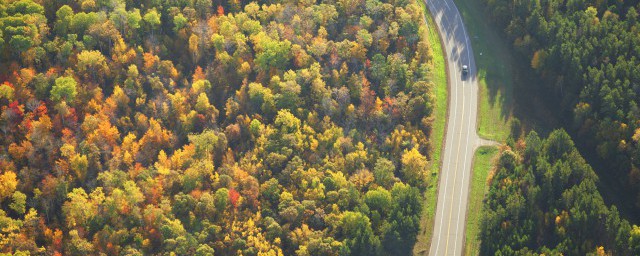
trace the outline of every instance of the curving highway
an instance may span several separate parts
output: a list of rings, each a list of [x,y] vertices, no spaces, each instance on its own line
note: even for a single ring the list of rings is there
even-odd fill
[[[478,88],[476,75],[477,71],[469,39],[459,12],[453,0],[425,0],[437,26],[443,42],[443,48],[446,54],[449,85],[449,105],[445,146],[441,172],[439,180],[438,195],[434,228],[429,255],[459,255],[463,254],[467,206],[473,154],[476,148],[481,145],[490,143],[479,138],[476,133]],[[468,74],[464,75],[462,71],[462,65],[467,65],[469,70]]]

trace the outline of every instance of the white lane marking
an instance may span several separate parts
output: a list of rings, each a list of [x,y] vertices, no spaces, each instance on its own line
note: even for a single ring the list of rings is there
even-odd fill
[[[468,151],[469,139],[470,135],[471,137],[471,132],[475,132],[475,129],[469,130],[471,125],[471,118],[469,118],[467,128],[467,133],[465,149],[465,160],[463,166],[463,177],[462,179],[463,183],[461,184],[460,191],[458,210],[456,231],[459,229],[460,219],[460,215],[462,204],[462,200],[464,185],[464,178],[467,171],[466,167]],[[474,74],[470,72],[471,70],[471,66],[470,51],[471,47],[469,44],[468,36],[461,17],[459,15],[459,19],[463,30],[463,34],[465,38],[466,47],[467,55],[468,59],[467,60],[469,68],[469,74]],[[457,243],[458,239],[455,239],[454,248],[454,254],[457,249]],[[473,94],[474,87],[469,88]],[[464,80],[463,82],[463,88],[464,86]],[[474,111],[472,108],[470,111]]]
[[[460,198],[458,206],[457,222],[456,232],[459,228],[459,219],[462,203],[461,205],[462,194],[464,182],[465,172],[463,171],[462,185],[461,187]],[[463,27],[463,34],[465,38],[467,49],[468,61],[470,61],[470,54],[469,50],[468,37],[462,21],[460,16],[456,13],[455,18],[459,19]],[[467,134],[465,146],[465,160],[468,156],[468,144],[470,133],[468,130]],[[448,171],[445,177],[445,192],[443,196],[443,205],[446,205],[446,195],[448,176]],[[436,244],[436,256],[439,251],[440,239],[441,235],[440,235]],[[454,110],[454,131],[455,129],[455,123],[457,119],[457,106]],[[440,23],[448,21],[447,17],[440,16]],[[457,103],[457,89],[458,83],[456,78],[456,84],[455,88],[456,92],[454,98]],[[449,238],[450,226],[447,231],[447,245],[449,241],[448,236]],[[457,239],[455,239],[454,254],[457,249]],[[465,105],[464,97],[465,95],[463,91],[463,117],[464,115],[464,103]],[[449,158],[447,166],[450,170],[450,163],[452,158]],[[471,119],[470,117],[468,121],[467,129],[470,127]],[[440,224],[440,228],[439,233],[441,233],[442,227],[442,218]],[[463,170],[466,170],[466,160],[463,165]],[[444,2],[448,9],[450,8],[446,0]],[[451,209],[449,220],[449,227],[451,218],[452,211]],[[454,61],[454,70],[458,70]],[[441,214],[444,215],[444,208],[442,208]],[[458,154],[459,152],[460,143],[458,143]],[[460,139],[462,136],[462,130],[460,133]],[[453,5],[456,9],[457,11],[457,6]],[[462,84],[464,88],[464,80]],[[453,209],[453,201],[451,205]],[[448,244],[446,249],[448,252]],[[455,178],[454,179],[454,187],[455,185]],[[457,171],[455,174],[457,175]]]
[[[438,240],[436,244],[436,248],[435,255],[438,255],[439,247],[440,243],[440,239],[442,236],[442,229],[444,216],[444,208],[446,208],[447,187],[449,174],[450,170],[451,160],[452,159],[451,154],[451,147],[449,147],[449,157],[447,165],[447,169],[448,171],[445,176],[444,187],[444,194],[441,211],[440,227],[439,232]],[[454,115],[452,132],[453,132],[452,136],[455,136],[455,125],[457,118],[457,107],[454,107]],[[455,92],[454,93],[454,101],[449,106],[455,106],[458,104],[452,104],[457,101],[457,88],[458,82],[456,78],[455,82],[456,84],[454,87]],[[455,63],[453,61],[454,69],[456,69]],[[451,57],[448,53],[447,56]],[[448,237],[447,240],[448,242]]]
[[[462,126],[460,131],[456,153],[456,161],[454,175],[453,184],[454,190],[457,183],[458,166],[460,154],[460,149],[462,138]],[[450,228],[451,226],[451,220],[454,207],[455,199],[451,201],[451,206],[449,212],[448,224],[447,233],[447,237],[445,251],[445,255],[448,255],[449,243],[450,239],[449,239],[451,232]],[[462,110],[461,121],[464,122],[465,110],[465,106],[464,81],[462,81]],[[454,63],[454,69],[456,73],[458,70],[455,61]],[[454,236],[454,240],[457,241],[457,240]],[[455,246],[454,248],[454,255],[455,253]],[[457,45],[455,49],[458,49]],[[458,80],[456,79],[456,85]],[[457,205],[460,205],[459,201]]]
[[[467,133],[465,147],[465,154],[463,166],[462,183],[461,183],[459,199],[458,210],[456,225],[456,230],[459,230],[460,218],[461,209],[463,204],[462,202],[463,190],[465,186],[464,185],[465,175],[467,171],[467,167],[466,165],[467,163],[469,138],[471,134],[470,125],[471,127],[471,118],[468,118],[467,127]],[[455,239],[454,248],[454,253],[457,249],[457,243],[458,239]],[[464,86],[464,80],[463,82],[463,88]],[[463,95],[463,101],[464,99],[464,93]],[[471,108],[470,111],[474,111]],[[469,89],[473,90],[472,88]]]

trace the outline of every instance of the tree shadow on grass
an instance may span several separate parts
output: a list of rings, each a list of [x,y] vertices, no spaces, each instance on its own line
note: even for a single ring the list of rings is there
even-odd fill
[[[499,120],[506,121],[511,117],[515,117],[520,120],[525,134],[532,130],[536,131],[540,136],[545,137],[552,131],[559,128],[571,126],[571,109],[565,110],[560,105],[561,101],[557,93],[546,91],[547,86],[541,86],[543,82],[530,66],[529,59],[515,51],[507,36],[489,21],[489,16],[484,10],[479,0],[455,0],[464,19],[468,29],[480,75],[484,77],[488,94],[489,104],[494,108],[497,103],[501,105]],[[635,199],[622,191],[618,180],[606,172],[608,165],[598,158],[592,149],[586,148],[580,141],[576,141],[579,150],[600,177],[600,181],[597,185],[607,206],[616,205],[622,217],[636,223],[640,223],[640,219],[632,205],[627,203]]]
[[[529,64],[528,59],[515,51],[507,36],[490,22],[488,15],[479,1],[475,0],[455,0],[467,26],[474,53],[477,66],[479,70],[480,81],[485,83],[487,90],[488,102],[491,108],[499,107],[499,116],[490,118],[506,123],[510,118],[514,117],[520,120],[525,131],[536,130],[540,135],[545,135],[554,129],[559,128],[561,117],[555,102],[542,91],[542,87],[538,86],[541,82],[535,75]]]

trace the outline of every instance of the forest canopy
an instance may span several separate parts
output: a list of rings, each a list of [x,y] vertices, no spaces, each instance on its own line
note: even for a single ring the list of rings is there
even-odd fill
[[[615,206],[607,207],[596,187],[598,179],[595,173],[578,152],[569,135],[563,130],[555,130],[544,140],[534,131],[516,143],[514,148],[508,147],[503,148],[497,160],[495,172],[490,177],[489,189],[484,201],[483,214],[480,235],[482,241],[480,255],[590,255],[638,255],[640,251],[640,228],[621,219]]]
[[[556,99],[564,111],[565,126],[572,134],[576,134],[576,142],[584,148],[591,150],[590,155],[595,155],[593,162],[602,162],[603,167],[600,175],[606,175],[630,195],[627,196],[636,213],[640,210],[640,127],[640,109],[638,104],[640,100],[640,42],[638,17],[639,1],[601,1],[589,0],[567,1],[558,0],[540,1],[524,1],[486,0],[487,10],[498,26],[504,30],[516,49],[529,61],[535,73],[542,77],[539,90],[545,91],[545,97]]]
[[[433,103],[432,62],[421,8],[414,1],[388,0],[259,1],[157,0],[2,0],[0,8],[0,253],[114,255],[175,254],[182,255],[377,255],[408,254],[415,241],[423,204],[422,193],[429,184],[430,143]]]

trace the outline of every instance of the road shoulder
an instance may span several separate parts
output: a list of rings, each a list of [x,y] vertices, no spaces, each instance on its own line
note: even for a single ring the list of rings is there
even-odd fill
[[[421,218],[420,224],[420,228],[413,251],[413,255],[426,255],[429,251],[435,218],[435,214],[437,203],[439,176],[442,165],[446,137],[447,121],[449,100],[448,93],[449,91],[448,70],[445,68],[447,64],[446,54],[443,50],[443,41],[434,21],[432,15],[426,7],[424,2],[417,0],[417,3],[422,7],[427,25],[430,45],[433,51],[434,73],[433,79],[436,99],[435,116],[435,121],[430,139],[432,144],[431,161],[431,165],[430,169],[432,174],[431,183],[424,194],[425,200],[425,204]]]

